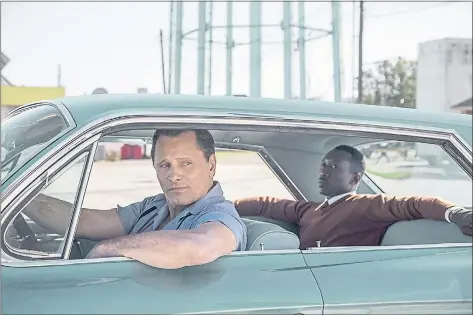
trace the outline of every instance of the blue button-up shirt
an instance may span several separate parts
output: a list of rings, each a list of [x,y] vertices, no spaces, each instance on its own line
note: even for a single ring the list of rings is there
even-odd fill
[[[247,230],[232,202],[225,199],[220,184],[216,181],[214,186],[205,196],[194,203],[186,207],[172,220],[165,225],[161,230],[184,230],[196,228],[205,223],[212,222],[220,222],[229,228],[233,233],[237,241],[237,246],[234,250],[245,250],[247,241]],[[169,214],[168,203],[163,193],[159,195],[148,197],[141,201],[123,207],[117,206],[118,214],[127,234],[133,234],[157,230],[160,225],[166,218]]]

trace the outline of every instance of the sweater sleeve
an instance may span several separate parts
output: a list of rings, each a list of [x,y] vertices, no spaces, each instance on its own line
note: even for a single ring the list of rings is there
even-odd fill
[[[299,223],[304,213],[309,209],[316,207],[317,205],[313,203],[304,201],[296,201],[271,197],[251,197],[233,201],[238,213],[242,216],[261,216],[272,219],[299,225]]]
[[[445,221],[445,212],[451,207],[456,205],[440,199],[432,197],[399,197],[383,195],[374,195],[366,211],[366,214],[371,221],[392,222],[419,219],[429,219],[441,221]]]

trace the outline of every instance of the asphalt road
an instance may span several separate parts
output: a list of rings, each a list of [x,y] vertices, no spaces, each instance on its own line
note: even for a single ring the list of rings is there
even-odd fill
[[[114,207],[118,204],[122,206],[139,201],[148,196],[161,192],[155,173],[150,160],[129,160],[112,162],[102,161],[94,163],[83,207],[98,209],[109,209]],[[227,199],[231,200],[248,196],[267,195],[292,199],[292,197],[262,161],[256,156],[235,157],[231,156],[219,159],[217,170],[216,179],[220,181]],[[399,195],[418,195],[435,196],[464,205],[471,206],[472,202],[472,180],[411,178],[406,180],[393,180],[376,177],[372,177],[387,193]],[[58,181],[53,183],[48,192],[60,198],[72,201],[77,187],[77,180],[81,167],[77,166],[69,170]]]

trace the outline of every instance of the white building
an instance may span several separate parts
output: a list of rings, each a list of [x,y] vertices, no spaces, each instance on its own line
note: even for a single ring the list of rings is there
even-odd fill
[[[472,59],[473,55],[472,50],[472,39],[452,39],[448,38],[421,43],[418,48],[417,83],[416,108],[427,110],[445,112],[456,112],[460,111],[466,113],[471,113],[471,109],[455,106],[472,98]]]

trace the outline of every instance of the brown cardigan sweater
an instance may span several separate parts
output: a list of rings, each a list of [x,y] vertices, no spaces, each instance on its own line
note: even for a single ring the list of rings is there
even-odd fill
[[[234,205],[241,216],[261,216],[298,225],[300,229],[300,249],[317,246],[317,240],[322,247],[332,246],[372,246],[379,245],[385,232],[390,225],[397,221],[419,219],[424,218],[445,221],[445,211],[455,205],[437,198],[421,197],[396,197],[384,195],[354,194],[343,197],[330,205],[311,202],[287,200],[269,197],[257,197],[235,200]]]

